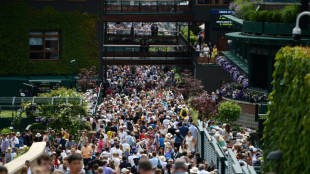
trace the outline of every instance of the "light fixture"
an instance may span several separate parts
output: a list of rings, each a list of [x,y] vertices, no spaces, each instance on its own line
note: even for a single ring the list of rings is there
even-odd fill
[[[300,18],[305,15],[309,15],[310,17],[310,13],[309,11],[305,11],[301,13],[297,16],[296,23],[296,25],[292,31],[292,36],[294,40],[300,40],[301,38],[301,30],[299,26]]]

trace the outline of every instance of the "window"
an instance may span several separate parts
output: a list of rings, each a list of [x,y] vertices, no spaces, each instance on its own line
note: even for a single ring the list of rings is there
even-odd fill
[[[59,53],[60,49],[59,44],[59,32],[52,32],[48,31],[50,32],[30,32],[29,45],[30,43],[30,59],[35,60],[58,60],[59,58]]]

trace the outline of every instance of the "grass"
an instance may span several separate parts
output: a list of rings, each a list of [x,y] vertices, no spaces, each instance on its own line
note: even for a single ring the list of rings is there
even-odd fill
[[[12,118],[12,110],[2,110],[0,114],[0,118]],[[26,113],[24,111],[22,114],[23,119],[24,118],[26,117]],[[17,115],[19,116],[20,114],[21,113],[17,111]],[[14,110],[14,115],[15,117],[16,113]]]

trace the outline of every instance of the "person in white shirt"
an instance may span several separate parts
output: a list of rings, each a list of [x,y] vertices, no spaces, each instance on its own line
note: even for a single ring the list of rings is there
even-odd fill
[[[153,168],[158,166],[159,159],[157,157],[157,153],[156,152],[152,152],[152,158],[150,160],[151,163]]]
[[[123,129],[123,127],[120,127],[119,134],[120,143],[123,143],[123,141],[127,135],[127,134]]]
[[[206,168],[204,164],[200,164],[198,170],[199,168],[199,172],[196,174],[211,174],[209,172],[204,169]]]
[[[32,174],[31,169],[31,165],[29,160],[27,160],[26,159],[25,164],[27,167],[27,174]]]
[[[203,54],[203,58],[204,57],[210,58],[210,49],[207,44],[205,44],[203,50],[202,49]]]
[[[19,144],[19,141],[17,137],[16,137],[14,132],[13,131],[10,135],[11,140],[10,138],[11,144],[11,148],[14,149],[16,144]]]
[[[130,145],[127,143],[125,139],[124,139],[122,144],[121,144],[123,148],[124,149],[129,148],[130,150]]]

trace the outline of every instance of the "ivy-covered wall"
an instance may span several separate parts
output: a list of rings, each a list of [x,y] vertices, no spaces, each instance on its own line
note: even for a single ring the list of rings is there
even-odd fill
[[[77,10],[68,12],[59,12],[51,7],[47,7],[42,10],[39,10],[31,8],[25,3],[4,4],[0,2],[0,75],[61,75],[72,74],[71,60],[76,59],[75,67],[77,71],[84,67],[88,68],[92,66],[99,66],[99,47],[98,42],[96,39],[96,25],[98,20],[98,16],[90,15]],[[60,44],[61,50],[60,55],[60,59],[55,61],[53,60],[48,61],[40,60],[30,60],[29,57],[30,48],[29,41],[29,32],[34,30],[55,30],[60,31]]]
[[[310,48],[298,47],[284,47],[277,53],[276,57],[275,70],[273,74],[273,91],[270,96],[271,105],[269,106],[268,117],[264,131],[264,168],[265,172],[270,171],[275,171],[276,173],[289,174],[295,173],[302,174],[309,174],[310,172],[310,123]],[[282,160],[278,162],[271,161],[266,159],[267,155],[271,152],[277,150],[282,150]]]

